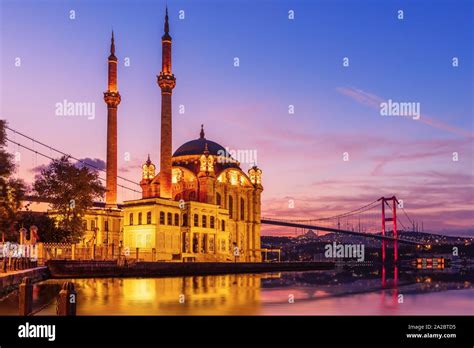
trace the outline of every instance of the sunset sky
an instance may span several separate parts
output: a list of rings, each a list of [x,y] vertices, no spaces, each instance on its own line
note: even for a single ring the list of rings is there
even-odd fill
[[[269,1],[234,0],[230,1],[168,1],[171,35],[173,39],[173,71],[178,81],[173,93],[173,151],[183,143],[199,136],[200,125],[204,124],[207,138],[231,149],[257,151],[259,167],[263,169],[263,215],[299,218],[322,217],[354,209],[380,197],[394,195],[403,200],[407,213],[425,226],[425,231],[474,236],[473,130],[473,4],[469,1]],[[106,143],[106,105],[102,98],[107,86],[107,62],[112,27],[115,32],[119,90],[123,99],[118,110],[119,134],[119,174],[137,182],[141,179],[140,167],[149,152],[154,163],[159,163],[160,91],[155,79],[161,68],[161,36],[163,32],[164,1],[87,0],[81,1],[22,1],[0,0],[1,22],[0,46],[1,68],[0,118],[7,119],[10,127],[80,158],[105,159]],[[380,116],[380,103],[388,100],[420,103],[421,118]],[[95,119],[84,116],[56,116],[55,105],[64,101],[95,103]],[[18,176],[31,183],[38,166],[49,161],[21,149]],[[119,199],[132,199],[140,196],[119,188]],[[33,143],[9,132],[11,138],[32,147]],[[36,146],[36,150],[55,156],[50,150]],[[404,10],[404,20],[397,19],[397,10]],[[288,10],[295,10],[294,20],[288,19]],[[459,67],[452,67],[453,56],[458,58]],[[274,228],[264,226],[263,233],[274,232]],[[349,58],[349,67],[343,67],[343,57]],[[234,67],[234,57],[239,57],[240,67]],[[185,19],[178,19],[179,10],[184,10]],[[18,151],[17,146],[8,146],[12,154]],[[131,154],[131,161],[123,160],[126,152]],[[69,19],[71,9],[75,11],[76,19]],[[289,105],[294,105],[294,114],[288,114]],[[184,105],[185,113],[179,114],[179,105]],[[345,152],[350,156],[348,161],[342,160]],[[459,161],[452,161],[455,151]],[[123,65],[127,57],[131,66]],[[245,172],[250,164],[242,164]]]

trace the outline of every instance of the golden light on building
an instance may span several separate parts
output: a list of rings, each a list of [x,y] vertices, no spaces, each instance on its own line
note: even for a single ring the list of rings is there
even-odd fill
[[[145,164],[143,164],[142,169],[142,179],[151,179],[155,177],[155,165],[151,162],[150,157],[148,154],[148,158]]]
[[[238,181],[238,176],[237,172],[233,171],[232,170],[229,174],[229,180],[232,186],[233,185],[237,185]]]
[[[177,168],[173,168],[172,171],[172,183],[175,184],[179,182],[183,179],[183,171],[181,169]]]

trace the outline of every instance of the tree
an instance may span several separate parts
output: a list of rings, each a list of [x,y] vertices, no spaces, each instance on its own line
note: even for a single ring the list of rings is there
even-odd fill
[[[13,162],[12,155],[5,151],[6,143],[6,121],[0,119],[0,178],[8,178],[12,173],[15,167]]]
[[[100,180],[97,172],[93,171],[86,167],[79,168],[70,162],[68,156],[64,156],[59,159],[54,160],[36,176],[33,186],[34,193],[42,199],[48,200],[52,207],[53,213],[56,217],[58,228],[67,232],[69,242],[78,242],[84,233],[83,218],[88,208],[92,207],[94,199],[102,197],[106,191]]]
[[[15,169],[15,165],[11,154],[6,151],[6,120],[0,120],[0,232],[5,234],[7,240],[14,240],[18,237],[14,229],[14,224],[17,214],[21,207],[21,203],[26,192],[26,186],[23,180],[13,178],[12,175]]]
[[[16,224],[16,230],[19,230],[22,226],[28,229],[33,225],[38,228],[38,232],[39,242],[50,242],[61,243],[69,241],[69,232],[62,230],[55,225],[55,220],[46,213],[22,212],[18,217]]]

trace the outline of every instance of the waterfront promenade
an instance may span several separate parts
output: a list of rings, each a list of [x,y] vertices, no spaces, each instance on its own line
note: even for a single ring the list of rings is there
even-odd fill
[[[130,262],[126,264],[121,264],[116,261],[82,261],[60,260],[49,260],[46,264],[50,272],[51,277],[56,278],[85,277],[147,277],[182,276],[224,274],[251,273],[294,271],[327,270],[333,269],[336,265],[332,262],[289,262],[267,263],[246,263],[242,262],[228,263],[201,262],[197,263],[165,262]]]

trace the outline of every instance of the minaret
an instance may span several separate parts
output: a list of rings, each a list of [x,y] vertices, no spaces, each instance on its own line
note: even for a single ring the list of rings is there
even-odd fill
[[[169,34],[168,11],[166,7],[166,12],[164,28],[164,34],[162,37],[162,69],[160,73],[157,77],[157,82],[161,90],[162,101],[161,104],[161,137],[160,160],[160,197],[172,199],[172,166],[171,162],[172,150],[172,91],[176,83],[175,77],[172,73],[171,60],[171,47],[172,39]]]
[[[115,55],[114,33],[112,32],[110,54],[108,58],[108,90],[104,94],[104,100],[107,105],[107,145],[106,168],[106,206],[111,207],[116,207],[117,203],[117,108],[121,100],[121,98],[117,88],[117,59]]]

